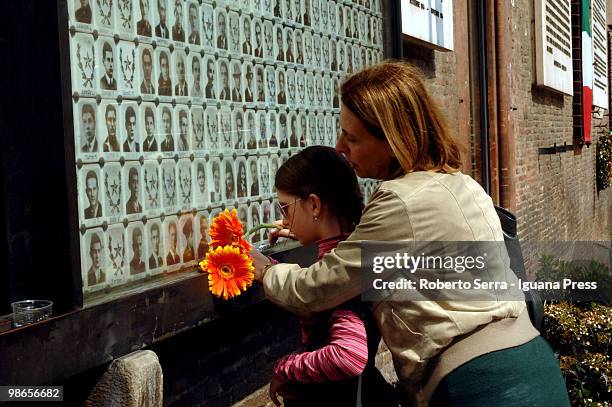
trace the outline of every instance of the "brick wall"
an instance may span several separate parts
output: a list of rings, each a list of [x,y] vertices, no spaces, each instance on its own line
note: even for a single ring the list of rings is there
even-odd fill
[[[538,148],[572,142],[572,98],[535,86],[536,73],[535,58],[534,7],[533,0],[517,0],[512,3],[512,63],[511,106],[517,109],[513,113],[516,142],[516,201],[520,241],[583,240],[606,239],[606,228],[612,218],[612,193],[609,189],[598,194],[595,185],[595,145],[598,137],[597,124],[606,124],[606,119],[594,120],[593,143],[590,148],[584,147],[579,155],[569,152],[551,155],[538,155]],[[527,268],[532,273],[538,260],[530,253],[526,253]]]

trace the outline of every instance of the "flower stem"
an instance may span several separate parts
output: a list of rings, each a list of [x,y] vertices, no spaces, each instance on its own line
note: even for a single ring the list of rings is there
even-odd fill
[[[282,226],[274,224],[269,223],[267,224],[258,224],[260,225],[254,227],[244,234],[245,238],[249,236],[262,229],[274,229],[283,230]]]

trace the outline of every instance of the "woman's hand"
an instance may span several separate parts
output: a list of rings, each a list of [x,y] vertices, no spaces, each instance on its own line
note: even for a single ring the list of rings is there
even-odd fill
[[[269,235],[268,239],[270,244],[275,244],[279,237],[283,237],[291,239],[296,241],[296,238],[290,230],[284,227],[282,220],[277,220],[272,223],[277,226],[277,229],[271,229]]]
[[[264,255],[254,248],[253,247],[249,255],[253,258],[254,276],[255,280],[261,283],[263,281],[264,271],[266,267],[272,264],[272,263],[268,257]]]

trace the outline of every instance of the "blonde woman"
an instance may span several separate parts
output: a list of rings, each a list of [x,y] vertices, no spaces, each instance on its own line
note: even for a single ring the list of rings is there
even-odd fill
[[[335,149],[346,157],[358,176],[384,181],[371,197],[354,232],[334,250],[306,269],[294,264],[271,264],[267,258],[255,252],[256,278],[262,282],[267,297],[280,306],[303,315],[330,309],[362,293],[362,276],[371,271],[360,268],[363,241],[408,242],[503,242],[502,230],[491,199],[476,181],[459,171],[461,163],[460,150],[427,92],[417,70],[407,64],[396,62],[384,62],[349,77],[341,88],[341,134]],[[524,300],[505,300],[469,301],[462,299],[410,301],[395,298],[392,293],[390,299],[373,302],[371,308],[384,340],[392,353],[397,374],[407,400],[415,405],[490,406],[567,406],[569,401],[558,364],[550,348],[530,322]],[[488,272],[495,276],[511,276],[504,248],[488,257]],[[289,229],[275,235],[290,236]]]

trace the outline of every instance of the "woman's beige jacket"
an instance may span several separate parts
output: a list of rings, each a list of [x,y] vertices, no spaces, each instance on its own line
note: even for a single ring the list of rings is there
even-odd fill
[[[299,315],[322,311],[336,306],[362,293],[362,273],[369,272],[361,269],[361,248],[364,241],[494,241],[503,242],[502,230],[491,199],[477,182],[462,173],[447,174],[428,172],[412,172],[394,180],[382,182],[364,210],[360,223],[350,237],[320,261],[307,268],[291,264],[280,264],[270,267],[265,274],[263,282],[266,295],[271,301]],[[372,310],[384,340],[391,352],[400,383],[417,405],[426,405],[439,381],[453,369],[482,354],[519,345],[527,342],[539,334],[529,321],[524,300],[512,301],[501,300],[485,301],[396,301],[391,299],[373,303]],[[494,272],[514,276],[509,269],[506,248],[502,246]]]

